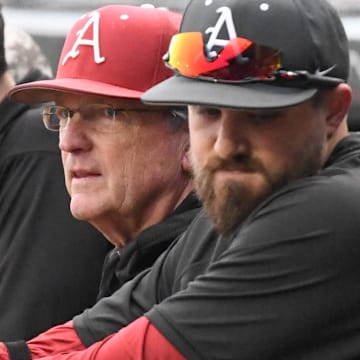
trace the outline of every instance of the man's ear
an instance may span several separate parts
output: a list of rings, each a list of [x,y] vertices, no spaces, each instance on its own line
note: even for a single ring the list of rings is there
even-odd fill
[[[332,91],[331,90],[331,95],[327,98],[327,102],[326,106],[327,110],[328,108],[326,121],[327,125],[327,139],[331,138],[342,123],[346,121],[348,111],[351,104],[352,96],[352,91],[349,85],[344,83],[339,85]]]
[[[188,145],[186,149],[184,151],[181,166],[182,166],[182,170],[186,173],[190,174],[192,173],[191,160],[190,150],[190,146]]]

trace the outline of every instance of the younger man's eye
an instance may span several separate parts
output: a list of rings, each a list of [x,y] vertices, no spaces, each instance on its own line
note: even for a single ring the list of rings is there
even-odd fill
[[[216,118],[220,116],[221,114],[221,110],[217,108],[209,107],[202,107],[198,106],[200,107],[196,107],[196,112],[200,115],[205,116],[211,118]]]
[[[256,122],[262,123],[263,122],[268,122],[273,120],[277,118],[281,115],[279,111],[275,111],[271,110],[272,111],[264,111],[254,112],[250,115],[252,120]]]

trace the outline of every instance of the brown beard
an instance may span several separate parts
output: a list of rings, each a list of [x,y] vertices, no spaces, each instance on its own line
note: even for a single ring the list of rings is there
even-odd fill
[[[194,184],[197,193],[204,205],[205,209],[213,221],[218,232],[224,236],[229,236],[260,203],[276,190],[294,180],[316,174],[321,167],[322,161],[322,146],[318,144],[306,144],[303,151],[293,162],[291,167],[283,168],[281,173],[273,174],[269,173],[259,160],[243,156],[236,157],[230,160],[222,160],[214,157],[204,168],[201,169],[192,158],[194,177]],[[250,173],[257,173],[262,174],[264,181],[262,188],[255,189],[250,187],[245,184],[234,181],[229,181],[216,188],[214,178],[218,170],[234,170],[238,169]]]

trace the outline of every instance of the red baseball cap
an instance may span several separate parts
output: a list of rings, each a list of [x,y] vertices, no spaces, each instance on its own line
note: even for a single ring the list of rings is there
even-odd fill
[[[181,18],[180,14],[163,9],[122,5],[110,5],[99,8],[84,15],[73,25],[66,38],[59,61],[55,79],[31,82],[18,85],[11,89],[7,96],[12,100],[27,103],[37,103],[53,101],[59,92],[66,92],[98,95],[134,99],[138,99],[147,89],[171,76],[172,72],[166,68],[162,59],[167,50],[171,38],[178,30]]]

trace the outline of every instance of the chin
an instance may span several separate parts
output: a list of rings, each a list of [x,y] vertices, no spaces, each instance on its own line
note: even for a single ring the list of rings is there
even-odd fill
[[[78,209],[72,209],[71,207],[71,213],[74,218],[78,220],[85,221],[89,221],[90,217],[89,216],[88,211],[82,211]]]
[[[87,221],[91,220],[94,216],[94,209],[91,205],[91,202],[87,199],[82,198],[84,197],[74,196],[76,197],[72,197],[70,204],[70,210],[72,214],[73,217],[79,220]]]

